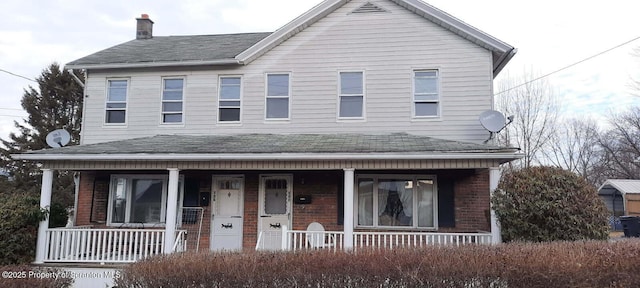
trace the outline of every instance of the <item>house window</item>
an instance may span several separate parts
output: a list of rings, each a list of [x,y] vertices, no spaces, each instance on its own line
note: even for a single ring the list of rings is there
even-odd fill
[[[219,100],[219,122],[239,122],[241,113],[241,77],[220,77]]]
[[[289,101],[290,97],[290,74],[267,74],[266,109],[266,119],[289,119],[289,113],[290,105]]]
[[[439,116],[440,105],[439,104],[439,75],[438,70],[419,70],[414,72],[414,91],[413,95],[414,107],[414,113],[415,117],[435,117]]]
[[[435,228],[437,224],[435,206],[437,194],[435,176],[413,175],[360,175],[357,180],[357,220],[358,226],[370,227],[423,228]]]
[[[162,105],[162,123],[183,123],[183,97],[184,79],[180,78],[168,78],[163,80]]]
[[[112,124],[124,124],[126,121],[126,113],[128,84],[128,80],[108,80],[106,108],[105,123]]]
[[[108,224],[115,224],[140,223],[149,223],[156,224],[165,222],[168,177],[164,175],[114,175],[111,180]],[[179,199],[182,199],[182,180],[179,184]],[[180,203],[175,203],[180,207]]]
[[[364,81],[363,72],[340,72],[339,111],[339,118],[363,118],[364,88]]]

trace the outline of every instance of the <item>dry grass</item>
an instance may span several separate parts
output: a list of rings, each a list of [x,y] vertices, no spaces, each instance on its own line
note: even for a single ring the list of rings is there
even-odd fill
[[[356,253],[336,253],[323,251],[304,253],[223,253],[179,254],[154,258],[128,266],[116,283],[118,287],[511,287],[640,287],[640,267],[637,263],[637,258],[640,253],[640,241],[627,240],[614,242],[563,242],[540,244],[508,244],[497,246],[434,247],[422,249],[384,251],[361,250]]]

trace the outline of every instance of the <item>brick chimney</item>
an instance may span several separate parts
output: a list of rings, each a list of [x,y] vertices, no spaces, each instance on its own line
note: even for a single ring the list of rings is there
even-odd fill
[[[153,26],[154,22],[150,19],[148,14],[142,14],[140,18],[136,18],[137,22],[136,37],[136,39],[151,39],[153,36]]]

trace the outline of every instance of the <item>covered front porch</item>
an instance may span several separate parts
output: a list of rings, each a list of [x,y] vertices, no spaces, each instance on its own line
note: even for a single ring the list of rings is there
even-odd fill
[[[43,166],[41,207],[46,208],[50,202],[53,175],[56,170],[78,171],[79,176],[74,227],[48,229],[48,219],[41,222],[39,230],[36,263],[65,262],[90,263],[127,263],[155,255],[187,251],[248,250],[301,250],[318,249],[353,250],[369,248],[384,249],[430,245],[459,245],[500,243],[499,228],[490,207],[490,192],[496,188],[500,175],[499,165],[518,157],[513,149],[432,139],[427,137],[390,137],[359,135],[336,136],[324,142],[343,150],[327,152],[324,146],[301,148],[300,143],[312,143],[306,135],[288,135],[277,147],[257,148],[252,152],[238,146],[260,143],[254,135],[229,139],[226,147],[214,136],[201,136],[198,141],[217,143],[219,152],[174,153],[191,146],[176,140],[162,151],[149,151],[150,143],[163,142],[154,137],[41,151],[18,155],[23,159],[41,162]],[[377,151],[359,151],[363,142],[374,146]],[[433,141],[449,150],[433,151],[433,145]],[[308,152],[291,151],[293,146]]]

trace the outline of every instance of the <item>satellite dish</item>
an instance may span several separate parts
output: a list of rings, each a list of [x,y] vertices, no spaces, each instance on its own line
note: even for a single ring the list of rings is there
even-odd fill
[[[481,113],[479,117],[479,120],[482,126],[487,130],[493,133],[496,133],[502,130],[506,125],[506,121],[505,116],[501,113],[497,111],[493,110],[488,110]]]
[[[53,148],[59,148],[64,146],[68,144],[69,143],[71,138],[69,133],[66,130],[62,129],[58,129],[49,133],[46,137],[46,141],[49,146]]]

